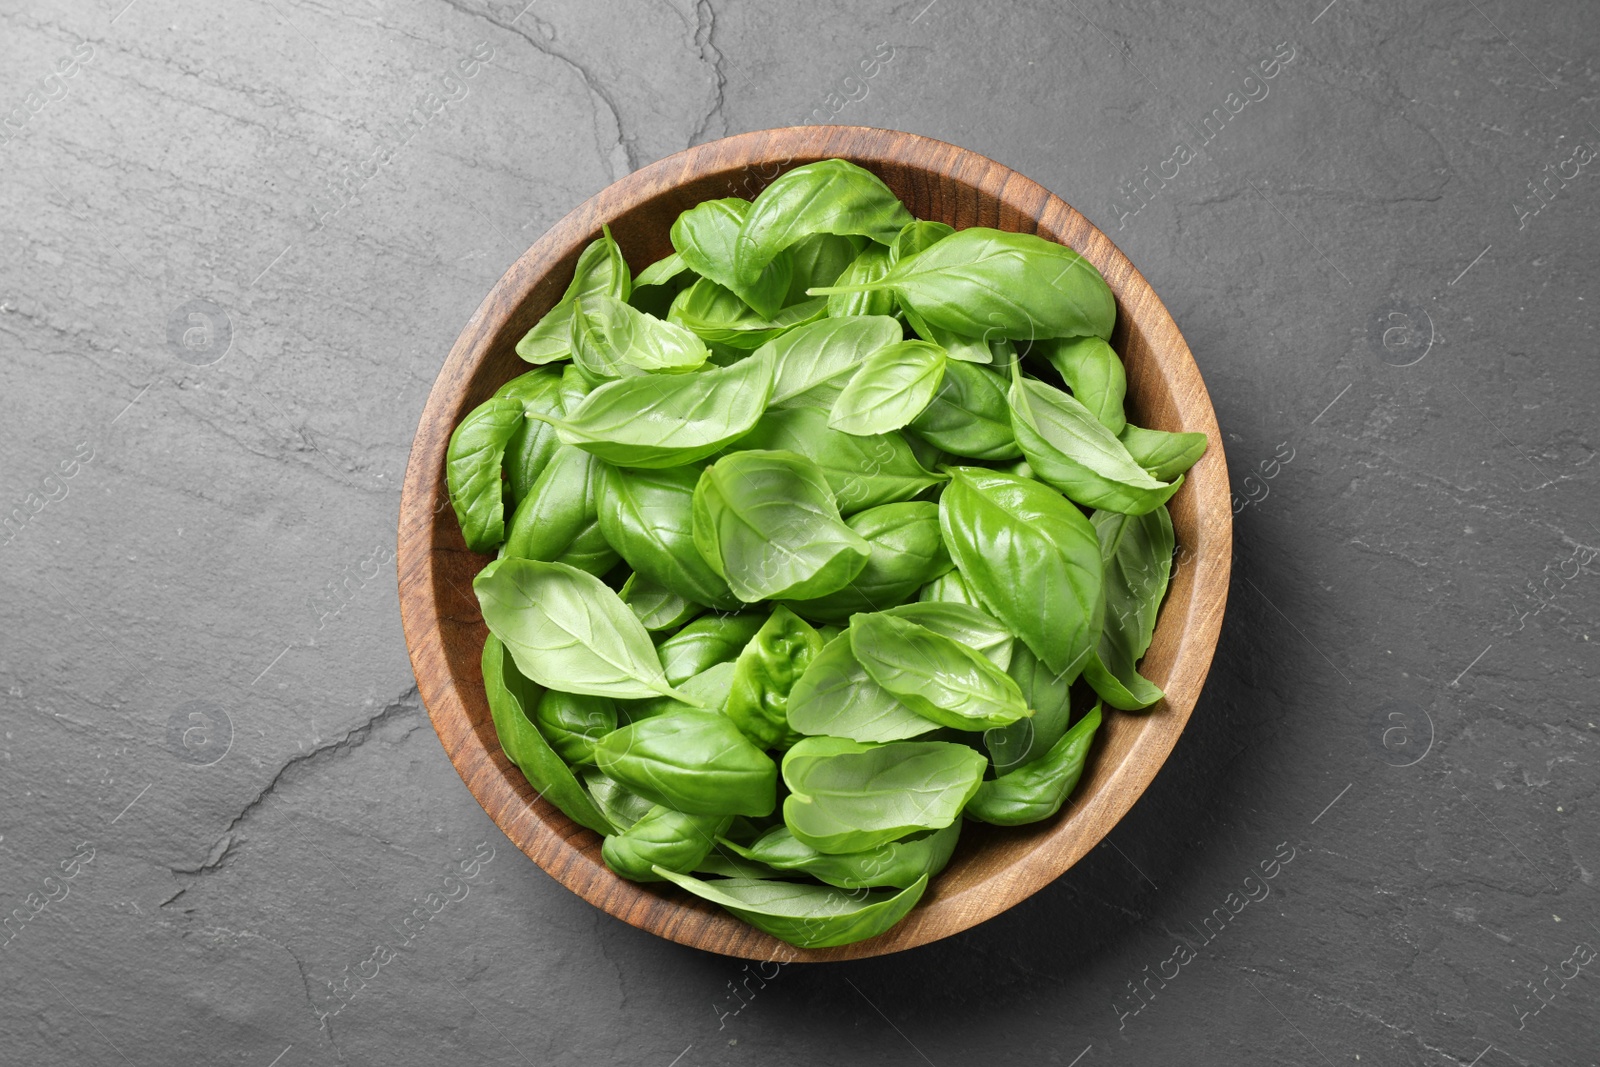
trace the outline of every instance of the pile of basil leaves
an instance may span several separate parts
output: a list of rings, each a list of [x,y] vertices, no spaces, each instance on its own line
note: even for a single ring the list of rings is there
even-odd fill
[[[1165,503],[1206,448],[1204,435],[1140,429],[1124,419],[1125,370],[1110,343],[1116,304],[1100,273],[1073,250],[1034,235],[916,220],[872,172],[835,158],[789,170],[752,201],[722,198],[683,211],[670,230],[674,253],[633,277],[609,231],[582,252],[566,295],[516,346],[534,367],[464,417],[447,449],[448,490],[469,548],[498,555],[473,582],[489,631],[481,667],[501,745],[535,788],[576,822],[604,835],[603,860],[627,879],[672,882],[785,941],[813,948],[879,935],[907,914],[951,856],[963,818],[1011,826],[1054,816],[1077,783],[1105,705],[1136,711],[1163,695],[1138,673],[1170,575],[1175,539]]]

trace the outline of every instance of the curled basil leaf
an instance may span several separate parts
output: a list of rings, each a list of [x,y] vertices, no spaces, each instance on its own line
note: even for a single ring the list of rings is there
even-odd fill
[[[951,469],[952,479],[941,497],[941,528],[953,560],[985,608],[1025,641],[1051,669],[1075,679],[1094,650],[1103,621],[1104,603],[1099,545],[1088,519],[1066,499],[1040,483],[982,469],[961,467]]]
[[[806,406],[830,410],[843,387],[872,354],[902,339],[903,331],[898,321],[888,316],[864,315],[841,319],[826,319],[800,326],[765,344],[755,355],[769,357],[774,363],[774,383],[769,403],[773,408]]]
[[[684,465],[709,456],[748,432],[763,412],[771,389],[772,369],[769,361],[751,358],[728,367],[680,375],[647,375],[613,381],[597,388],[555,425],[562,440],[620,466],[655,468]]]
[[[505,530],[502,491],[502,462],[508,442],[524,421],[523,403],[513,398],[491,398],[468,414],[452,433],[446,453],[446,481],[451,502],[469,549],[476,552],[490,552],[504,540]]]
[[[784,822],[797,839],[822,852],[837,854],[863,851],[920,831],[949,827],[978,788],[988,760],[967,746],[945,742],[896,741],[885,744],[865,744],[834,737],[808,737],[791,748],[783,759],[782,772],[790,793],[783,803]]]
[[[926,341],[911,340],[889,345],[870,356],[839,394],[832,407],[829,422],[836,429],[862,436],[891,432],[907,425],[925,409],[936,393],[945,371],[946,357],[944,348]]]
[[[879,247],[862,237],[820,233],[803,239],[789,248],[778,259],[789,259],[792,265],[792,278],[784,301],[785,305],[805,301],[807,288],[834,284],[865,247]]]
[[[982,460],[1004,460],[1021,456],[1012,427],[1011,405],[1007,395],[1007,382],[994,371],[968,363],[948,362],[938,391],[928,404],[908,426],[913,433],[944,451],[963,457]]]
[[[866,541],[843,523],[826,479],[815,463],[792,452],[744,451],[723,457],[703,472],[694,493],[694,540],[706,562],[726,579],[735,595],[747,602],[776,598],[803,599],[833,592],[852,580],[864,566],[870,551]]]
[[[559,448],[513,514],[502,556],[565,563],[597,575],[607,573],[619,558],[605,538],[598,521],[599,480],[605,465],[588,453],[565,444]]]
[[[527,714],[527,709],[538,700],[538,688],[519,674],[499,639],[492,633],[486,638],[481,665],[491,715],[502,750],[522,772],[531,786],[573,821],[601,834],[616,833],[616,827],[595,805],[567,766],[548,744]]]
[[[654,632],[677,629],[703,612],[704,606],[684,598],[638,573],[629,576],[619,591],[619,596],[635,613],[647,630]]]
[[[674,685],[679,685],[717,664],[734,661],[765,622],[768,615],[756,613],[708,615],[689,623],[659,646],[658,651],[667,679]]]
[[[517,355],[529,363],[542,364],[567,358],[570,353],[570,325],[574,305],[579,298],[604,294],[626,301],[631,291],[631,274],[620,250],[606,227],[602,236],[586,247],[577,260],[573,278],[560,301],[535,324],[516,345]]]
[[[650,265],[633,280],[634,291],[644,288],[665,285],[677,279],[690,269],[688,264],[680,254],[674,252]]]
[[[980,606],[976,596],[958,569],[952,569],[924,586],[918,593],[917,602],[928,603],[953,603],[976,607]]]
[[[1073,500],[1095,508],[1141,515],[1165,503],[1181,484],[1181,480],[1168,483],[1153,479],[1131,456],[1125,446],[1074,396],[1019,374],[1014,377],[1010,396],[1013,412],[1013,428],[1019,445],[1038,479],[1060,490]]]
[[[948,864],[959,835],[961,820],[956,820],[944,829],[924,833],[855,853],[839,854],[822,853],[800,841],[784,826],[773,827],[747,846],[725,841],[724,846],[740,857],[783,871],[804,872],[830,885],[846,889],[881,887],[907,888],[922,878],[935,876]]]
[[[640,795],[686,814],[764,816],[776,809],[776,766],[766,754],[747,740],[730,719],[718,713],[683,710],[642,719],[606,735],[593,749],[597,769]]]
[[[506,443],[504,462],[506,481],[504,488],[508,506],[513,509],[524,499],[561,444],[552,426],[538,419],[525,418]],[[495,393],[496,397],[511,397],[521,401],[525,412],[531,410],[550,416],[558,415],[563,411],[560,393],[561,376],[552,368],[538,368],[513,379]]]
[[[915,623],[945,637],[952,639],[981,654],[1001,670],[1006,670],[1012,660],[1016,643],[1013,635],[1005,626],[975,605],[956,603],[909,603],[884,609],[883,613]]]
[[[787,715],[789,726],[801,734],[846,738],[862,742],[896,741],[932,732],[939,725],[911,710],[896,696],[879,686],[868,674],[853,652],[848,631],[830,638],[796,682],[788,700]]]
[[[1184,473],[1203,456],[1208,444],[1206,434],[1195,432],[1171,432],[1147,429],[1128,424],[1120,432],[1119,439],[1128,450],[1131,457],[1156,480],[1171,481]]]
[[[693,498],[701,471],[691,466],[656,469],[627,469],[603,465],[598,504],[598,522],[607,542],[613,546],[633,570],[665,588],[697,604],[729,611],[742,605],[723,578],[714,571],[699,554],[693,538]]]
[[[1032,714],[1016,682],[984,656],[961,643],[904,618],[882,613],[854,615],[849,628],[853,652],[873,680],[922,716],[941,725],[960,730],[982,730],[1004,726]]]
[[[894,264],[882,278],[870,283],[812,289],[812,295],[887,289],[928,324],[967,337],[987,339],[1003,337],[1018,340],[1079,336],[1110,337],[1117,313],[1113,295],[1096,268],[1074,250],[1034,235],[974,227],[961,230]]]
[[[1073,725],[1045,755],[992,780],[983,782],[965,809],[965,814],[978,821],[1000,825],[1012,826],[1041,821],[1057,813],[1079,780],[1101,718],[1101,711],[1098,703],[1077,723]]]
[[[688,330],[640,311],[626,303],[604,294],[575,300],[572,317],[570,340],[574,364],[593,381],[600,382],[630,375],[649,373],[683,373],[697,369],[707,361],[709,353],[704,342]]]
[[[1063,677],[1050,670],[1025,644],[1019,644],[1007,669],[1034,715],[1006,726],[987,730],[984,735],[984,744],[991,757],[997,775],[1004,775],[1014,768],[1041,756],[1056,744],[1069,726],[1071,713],[1071,685]]]
[[[1032,350],[1043,355],[1061,376],[1073,395],[1103,425],[1114,435],[1121,434],[1126,423],[1124,412],[1126,381],[1123,364],[1111,346],[1101,337],[1081,337],[1038,342]]]
[[[806,406],[769,411],[750,432],[732,447],[745,450],[788,451],[807,457],[819,467],[833,492],[841,514],[847,515],[879,505],[908,500],[929,487],[944,481],[944,476],[925,470],[902,435],[895,433],[860,436],[831,428],[825,411]]]
[[[723,711],[739,728],[744,735],[763,748],[786,748],[800,738],[788,724],[787,707],[791,691],[797,679],[821,651],[824,643],[815,629],[788,609],[779,606],[741,652],[733,670],[729,695]]]
[[[668,320],[689,330],[711,345],[724,345],[739,349],[754,349],[796,327],[821,318],[826,312],[826,298],[818,297],[784,307],[772,316],[762,316],[731,291],[708,278],[702,278],[678,294],[669,309]]]
[[[784,304],[793,271],[792,259],[785,256],[774,257],[748,284],[733,270],[735,247],[740,228],[750,209],[750,203],[737,197],[703,202],[680,214],[672,226],[670,235],[674,248],[687,266],[698,274],[730,290],[760,315],[769,318],[777,313]]]
[[[587,766],[582,772],[582,782],[595,806],[615,828],[603,832],[612,833],[625,830],[635,824],[655,806],[652,802],[631,792],[615,780]]]
[[[893,293],[887,290],[870,290],[859,292],[838,293],[827,298],[827,315],[832,318],[871,315],[888,316],[894,314],[895,304]],[[828,284],[848,287],[878,281],[890,268],[890,250],[874,242],[859,253],[842,274]]]
[[[832,887],[795,882],[734,877],[709,882],[661,868],[656,873],[693,894],[721,906],[740,919],[781,940],[805,948],[821,948],[853,943],[881,934],[901,920],[914,907],[927,887],[926,876],[904,890],[856,894]]]
[[[1175,542],[1170,518],[1164,506],[1140,517],[1097,511],[1091,518],[1099,539],[1104,563],[1106,608],[1105,623],[1095,657],[1086,665],[1084,676],[1108,705],[1124,710],[1141,710],[1161,700],[1165,693],[1138,673],[1135,666],[1148,648],[1152,638],[1158,610],[1169,581]]]
[[[617,728],[617,708],[610,698],[547,689],[536,705],[531,717],[554,751],[570,764],[580,764],[590,761],[594,744],[606,734]]]
[[[956,232],[954,227],[938,221],[916,220],[907,224],[895,237],[888,250],[891,264],[916,254]]]
[[[839,621],[859,612],[873,612],[902,602],[928,581],[952,566],[939,528],[937,504],[925,501],[908,501],[871,507],[847,518],[845,523],[869,545],[869,555],[863,569],[843,588],[820,598],[791,602],[790,606],[806,618],[823,621]]]
[[[487,626],[504,644],[522,674],[545,687],[586,694],[627,698],[660,695],[682,698],[665,679],[655,648],[643,626],[610,588],[590,574],[564,564],[505,558],[484,567],[473,583]]]
[[[726,828],[732,817],[725,815],[690,815],[658,804],[621,834],[606,837],[602,846],[602,859],[613,872],[635,881],[647,882],[664,880],[657,870],[684,872],[692,870],[704,860],[716,844],[716,839]]]
[[[913,217],[880,178],[865,169],[841,159],[827,159],[793,169],[773,181],[753,201],[740,229],[734,262],[735,273],[747,280],[754,280],[768,263],[785,249],[814,234],[856,234],[887,245]]]

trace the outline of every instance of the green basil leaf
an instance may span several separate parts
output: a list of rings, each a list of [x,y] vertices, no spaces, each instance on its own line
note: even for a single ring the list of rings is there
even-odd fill
[[[664,880],[655,870],[687,872],[699,865],[712,850],[719,835],[725,830],[732,817],[724,815],[691,815],[658,805],[620,834],[606,837],[602,846],[602,859],[613,872],[637,882],[648,882]]]
[[[788,609],[779,606],[741,652],[734,668],[729,696],[723,711],[739,728],[743,734],[764,749],[786,748],[800,737],[789,726],[786,713],[791,691],[797,679],[821,651],[823,642],[816,630]]]
[[[888,316],[865,315],[842,319],[825,319],[801,326],[764,345],[755,355],[769,357],[774,363],[774,384],[769,404],[774,408],[807,406],[830,410],[846,383],[872,354],[902,339],[902,329],[898,321]]]
[[[558,393],[561,403],[561,413],[573,412],[577,407],[593,389],[593,385],[579,368],[569,363],[563,368]]]
[[[784,301],[785,305],[805,301],[808,288],[834,284],[865,247],[880,247],[860,237],[820,233],[803,239],[788,249],[773,262],[788,259],[792,265],[792,276]]]
[[[1168,484],[1154,479],[1133,459],[1124,445],[1081,403],[1065,392],[1019,374],[1014,377],[1010,396],[1013,412],[1013,432],[1037,478],[1087,506],[1130,514],[1143,514],[1165,503],[1181,484],[1181,479]]]
[[[945,372],[946,360],[945,350],[930,342],[912,340],[892,344],[873,354],[850,380],[834,402],[829,421],[834,428],[861,436],[891,432],[906,426],[924,410],[937,392]]]
[[[645,373],[685,373],[701,367],[708,360],[709,352],[702,340],[686,329],[651,316],[607,295],[603,294],[575,301],[572,316],[571,346],[574,364],[596,382]]]
[[[1104,608],[1099,544],[1089,520],[1071,503],[1043,484],[979,468],[957,467],[941,497],[941,527],[950,555],[985,608],[1028,644],[1052,670],[1075,679],[1094,650],[1102,624]]]
[[[569,357],[570,349],[570,322],[575,302],[581,297],[605,294],[626,301],[631,291],[631,274],[620,250],[606,227],[602,236],[586,247],[577,260],[573,278],[560,301],[535,324],[516,345],[517,355],[529,363],[543,364]]]
[[[1171,432],[1147,429],[1128,424],[1120,431],[1119,438],[1135,462],[1154,478],[1170,482],[1186,471],[1203,456],[1208,444],[1206,434],[1195,432]]]
[[[553,427],[538,419],[525,418],[507,442],[504,459],[506,482],[504,489],[509,507],[513,510],[529,492],[561,444]],[[521,401],[525,411],[532,410],[548,416],[558,415],[563,411],[560,393],[561,376],[552,368],[538,368],[513,379],[496,392],[496,397],[511,397]]]
[[[527,708],[538,699],[537,687],[519,675],[498,638],[492,633],[487,637],[482,656],[481,667],[492,718],[500,744],[507,757],[521,770],[531,786],[572,820],[600,834],[615,833],[617,828],[591,801],[571,771],[545,740],[527,714]]]
[[[742,301],[735,293],[707,278],[702,278],[678,294],[668,311],[668,320],[692,332],[710,344],[720,344],[742,349],[754,349],[796,327],[821,318],[826,313],[827,299],[819,297],[785,307],[770,317],[762,316]]]
[[[656,806],[652,802],[628,790],[615,780],[591,768],[585,768],[582,773],[582,781],[594,805],[616,828],[603,831],[607,834],[625,830],[635,824]]]
[[[857,942],[881,934],[901,920],[916,904],[927,887],[926,876],[900,892],[885,891],[857,894],[830,887],[797,882],[728,877],[711,882],[661,869],[657,873],[695,895],[719,905],[751,925],[783,941],[805,948],[831,947]]]
[[[659,646],[658,651],[668,682],[678,685],[720,663],[734,661],[768,618],[767,614],[746,613],[726,615],[708,615],[689,623]]]
[[[1071,685],[1061,676],[1052,671],[1024,644],[1019,644],[1007,670],[1035,715],[1012,724],[985,731],[984,744],[991,757],[997,775],[1004,775],[1019,766],[1043,755],[1061,739],[1071,721]]]
[[[661,696],[645,700],[623,701],[618,708],[621,720],[625,725],[656,716],[687,710],[701,710],[723,713],[731,692],[735,666],[732,661],[713,664],[676,685],[684,699]]]
[[[960,603],[909,603],[884,609],[883,613],[915,623],[945,637],[952,639],[981,654],[1001,670],[1007,670],[1012,660],[1016,643],[1014,636],[1006,627],[977,606]]]
[[[776,256],[748,284],[734,272],[734,254],[740,228],[750,209],[750,202],[741,199],[728,198],[703,202],[679,215],[671,228],[672,244],[687,266],[701,276],[729,289],[761,316],[771,318],[784,305],[793,271],[790,257]]]
[[[747,602],[781,598],[804,599],[833,592],[852,580],[863,568],[871,548],[842,521],[826,479],[815,463],[789,452],[745,451],[723,457],[703,472],[694,493],[694,540],[706,562],[726,578],[734,594]]]
[[[685,259],[679,253],[675,252],[650,265],[633,280],[633,290],[654,286],[661,286],[677,279],[686,271],[690,269]]]
[[[881,887],[907,888],[922,878],[937,875],[947,865],[959,836],[961,821],[957,819],[948,827],[895,842],[885,843],[866,851],[836,855],[819,852],[795,837],[786,826],[777,826],[767,831],[748,846],[724,841],[724,846],[738,856],[783,871],[801,871],[827,884],[846,889]]]
[[[797,871],[780,871],[765,864],[748,860],[733,854],[725,844],[719,844],[718,848],[693,868],[693,873],[714,875],[724,878],[763,880],[803,879],[807,876]]]
[[[956,232],[954,227],[938,221],[916,220],[907,224],[895,237],[888,250],[891,263],[896,263],[925,249]]]
[[[693,499],[701,471],[691,466],[660,469],[633,469],[606,466],[600,482],[598,521],[604,536],[633,570],[665,588],[697,604],[727,610],[742,606],[723,579],[701,558],[693,537]]]
[[[938,725],[919,715],[871,679],[853,653],[848,630],[828,640],[797,681],[790,694],[787,709],[788,726],[802,734],[847,738],[862,742],[896,741],[932,732]]]
[[[544,686],[579,693],[627,698],[660,695],[682,697],[666,680],[648,632],[611,589],[596,577],[565,564],[508,558],[493,561],[473,582],[487,626],[505,645],[522,674]]]
[[[868,543],[869,555],[865,566],[847,586],[823,597],[790,602],[790,606],[806,618],[823,621],[839,621],[859,612],[872,612],[902,602],[933,577],[951,568],[951,563],[942,541],[936,503],[909,501],[871,507],[847,518],[845,523]]]
[[[655,468],[685,465],[710,455],[747,433],[763,413],[772,384],[772,365],[765,359],[747,359],[733,366],[680,375],[651,375],[615,380],[597,388],[555,426],[562,440],[620,466]]]
[[[992,780],[983,782],[965,809],[966,815],[979,821],[999,825],[1013,826],[1040,821],[1057,813],[1079,780],[1101,718],[1098,703],[1043,756]]]
[[[911,498],[945,478],[924,468],[903,436],[896,433],[859,436],[830,427],[827,412],[808,406],[767,411],[751,432],[731,446],[740,450],[788,451],[807,457],[820,468],[843,515]]]
[[[572,446],[562,444],[513,513],[502,556],[565,563],[596,575],[604,574],[615,565],[619,557],[606,540],[598,520],[599,485],[605,465],[590,454]]]
[[[617,728],[617,708],[609,697],[570,693],[548,688],[533,709],[532,719],[553,750],[569,764],[581,764],[590,761],[594,744],[606,734]]]
[[[1080,337],[1038,342],[1032,351],[1042,354],[1061,376],[1073,395],[1104,426],[1114,435],[1120,435],[1126,423],[1124,412],[1126,381],[1123,364],[1114,349],[1101,337]]]
[[[1084,676],[1107,704],[1123,710],[1141,710],[1163,698],[1162,690],[1137,673],[1136,665],[1150,645],[1159,608],[1169,581],[1175,542],[1171,521],[1165,507],[1138,517],[1099,511],[1090,517],[1099,538],[1105,573],[1106,616],[1096,656],[1085,668]]]
[[[871,678],[917,713],[941,725],[960,730],[982,730],[1007,725],[1032,714],[1014,680],[984,656],[961,643],[901,617],[878,613],[854,615],[849,628],[853,652]]]
[[[702,613],[705,607],[684,598],[639,573],[630,574],[619,591],[619,596],[635,614],[648,631],[657,632],[676,629]]]
[[[827,315],[833,318],[868,315],[889,316],[894,314],[895,304],[893,293],[887,290],[841,293],[827,297]],[[874,242],[863,249],[842,273],[831,282],[822,284],[852,286],[876,281],[886,274],[890,266],[890,250]]]
[[[790,792],[783,805],[785,823],[796,838],[820,851],[834,854],[864,851],[919,831],[949,827],[978,788],[988,760],[968,746],[943,742],[894,742],[870,745],[832,737],[809,737],[796,744],[783,758],[782,773]]]
[[[453,431],[447,448],[446,479],[450,499],[469,550],[489,553],[505,539],[505,522],[502,492],[502,464],[508,441],[525,420],[522,401],[512,398],[492,398],[471,411]]]
[[[994,371],[968,363],[948,362],[938,391],[928,404],[908,426],[913,433],[944,451],[963,457],[982,460],[1004,460],[1021,456],[1012,427],[1011,407],[1005,379]]]
[[[918,593],[917,602],[928,603],[952,603],[976,607],[980,606],[976,596],[958,569],[952,569],[924,586]]]
[[[910,307],[900,307],[907,323],[918,337],[944,349],[949,360],[975,364],[991,364],[994,360],[994,350],[984,338],[969,338],[926,322]]]
[[[739,232],[735,261],[736,274],[747,280],[753,280],[779,253],[805,238],[820,233],[861,235],[887,245],[913,217],[877,175],[842,159],[827,159],[793,169],[777,178],[755,198]]]
[[[1096,268],[1072,249],[1034,235],[974,227],[961,230],[894,264],[883,278],[865,285],[813,288],[812,295],[888,288],[927,324],[967,337],[988,339],[1002,337],[1019,340],[1090,335],[1108,338],[1116,318],[1114,297]]]
[[[764,816],[776,809],[776,766],[766,754],[748,741],[729,718],[713,712],[682,710],[639,720],[602,738],[593,751],[597,769],[642,796],[687,814]]]

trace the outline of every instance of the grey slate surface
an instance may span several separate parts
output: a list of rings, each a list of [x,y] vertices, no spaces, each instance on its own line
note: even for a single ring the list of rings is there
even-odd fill
[[[0,57],[0,513],[18,516],[0,547],[0,911],[0,1061],[19,1064],[836,1064],[875,1063],[1567,1065],[1600,1063],[1594,668],[1600,576],[1595,456],[1600,17],[1583,0],[1521,5],[1502,0],[901,3],[298,0],[6,3]],[[1036,897],[983,927],[902,957],[764,974],[633,931],[562,889],[507,843],[457,779],[419,706],[398,622],[392,556],[399,485],[422,402],[446,351],[490,284],[552,221],[629,169],[723,133],[820,120],[912,130],[971,147],[1034,177],[1105,227],[1162,294],[1196,353],[1216,404],[1238,497],[1236,577],[1217,661],[1191,726],[1152,789],[1098,851]],[[405,127],[405,112],[432,91],[442,99],[428,123]],[[882,44],[893,57],[870,81],[849,77]]]

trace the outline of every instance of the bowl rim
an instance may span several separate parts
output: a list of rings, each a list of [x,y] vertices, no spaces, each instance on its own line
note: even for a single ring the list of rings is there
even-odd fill
[[[409,458],[399,511],[397,565],[402,625],[420,694],[443,746],[472,795],[513,843],[564,886],[618,919],[682,944],[735,957],[786,962],[840,960],[893,953],[952,935],[991,918],[1038,891],[1072,867],[1120,821],[1160,770],[1192,713],[1212,661],[1228,592],[1232,550],[1231,496],[1223,446],[1212,405],[1191,352],[1160,298],[1107,235],[1041,185],[976,152],[920,135],[867,127],[825,125],[753,131],[694,146],[635,171],[595,194],[559,220],[509,266],[457,337],[427,397]],[[549,278],[607,223],[688,181],[761,167],[758,189],[789,166],[831,156],[864,165],[934,173],[988,195],[1017,215],[1015,228],[1048,229],[1100,268],[1118,297],[1118,337],[1131,329],[1162,335],[1143,374],[1152,376],[1184,418],[1182,429],[1205,432],[1209,447],[1172,503],[1193,505],[1197,536],[1178,558],[1192,567],[1186,579],[1176,576],[1158,621],[1157,642],[1171,652],[1165,699],[1138,717],[1140,735],[1102,779],[1089,791],[1090,770],[1033,850],[955,893],[939,893],[933,886],[910,915],[881,936],[837,948],[803,950],[779,941],[680,889],[626,882],[599,861],[599,836],[571,822],[533,789],[515,766],[473,726],[465,701],[484,701],[481,679],[457,679],[450,670],[436,584],[442,578],[434,535],[440,509],[449,510],[442,463],[450,432],[463,412],[477,370],[495,346],[508,344],[506,331],[540,285],[547,308],[566,286],[553,287]],[[1175,638],[1172,621],[1179,581],[1189,583]],[[1137,383],[1130,366],[1129,397]]]

